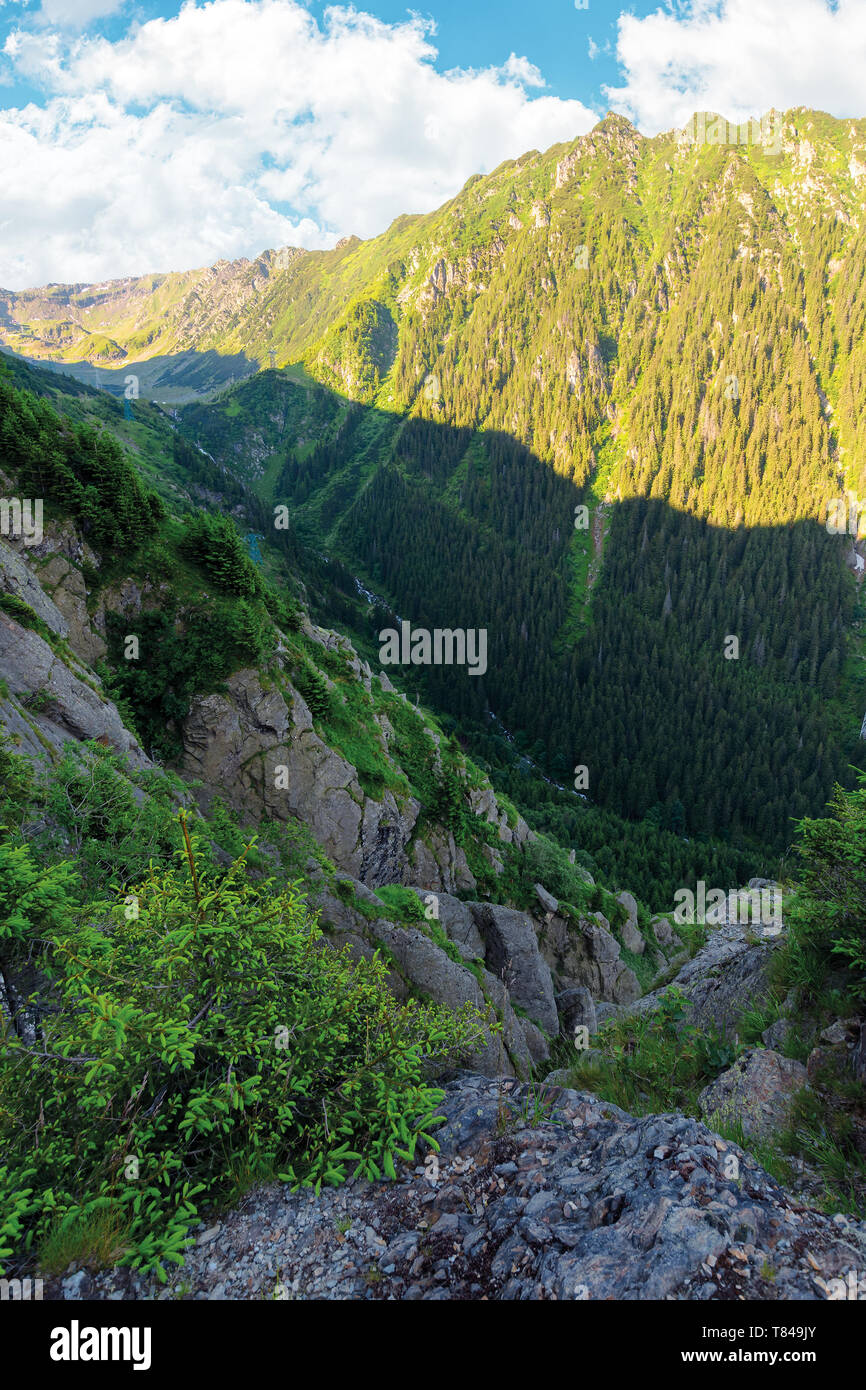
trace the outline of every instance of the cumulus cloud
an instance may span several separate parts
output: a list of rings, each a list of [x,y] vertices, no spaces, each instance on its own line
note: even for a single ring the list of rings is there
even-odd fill
[[[623,13],[618,20],[617,57],[625,79],[622,86],[604,88],[610,102],[632,119],[648,134],[683,125],[695,110],[714,110],[738,122],[773,108],[782,110],[801,105],[827,111],[838,116],[863,116],[866,97],[866,5],[860,0],[687,0],[672,11],[659,10],[643,18]]]
[[[10,289],[52,280],[81,281],[196,266],[286,243],[320,248],[347,234],[375,235],[400,213],[429,211],[454,194],[472,173],[492,169],[502,160],[586,132],[599,116],[581,103],[544,95],[542,75],[525,59],[512,54],[499,68],[437,71],[431,24],[416,16],[395,25],[341,6],[326,10],[320,24],[297,0],[189,0],[174,18],[150,20],[116,41],[46,30],[16,30],[3,50],[16,75],[40,86],[43,102],[0,114],[0,283]],[[101,0],[50,0],[56,4],[97,4]]]

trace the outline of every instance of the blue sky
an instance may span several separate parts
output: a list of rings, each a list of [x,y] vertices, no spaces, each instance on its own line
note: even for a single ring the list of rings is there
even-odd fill
[[[544,74],[547,91],[554,96],[577,98],[598,110],[606,110],[603,84],[616,85],[620,73],[616,60],[617,20],[624,11],[641,17],[667,7],[655,0],[632,0],[627,6],[612,0],[591,0],[581,9],[571,0],[501,0],[500,4],[480,3],[476,0],[443,0],[430,6],[408,6],[395,0],[358,6],[389,24],[399,24],[415,11],[436,24],[437,65],[442,68],[498,66],[512,53],[525,56]],[[59,17],[64,30],[102,34],[114,41],[122,37],[132,23],[177,15],[180,3],[124,4],[111,13],[89,19],[89,14],[101,8],[97,0],[77,6],[74,0],[59,0],[47,13]],[[39,4],[0,0],[0,42],[23,24],[44,24],[44,13]],[[39,84],[17,78],[10,68],[11,85],[5,87],[0,103],[3,107],[40,99]],[[320,16],[327,7],[318,2],[309,4],[310,12]]]
[[[607,107],[602,84],[616,85],[620,73],[616,61],[617,20],[624,10],[641,17],[664,7],[655,0],[634,0],[626,5],[606,0],[590,0],[586,9],[578,9],[572,0],[502,0],[501,4],[463,3],[459,0],[448,0],[429,9],[419,4],[419,13],[430,13],[436,20],[440,63],[444,67],[471,66],[480,67],[502,63],[512,52],[526,57],[543,73],[549,91],[553,96],[576,98],[604,113]],[[406,17],[407,8],[399,3],[371,5],[372,12],[391,23]]]
[[[393,0],[325,7],[314,0],[204,0],[151,4],[130,0],[0,0],[0,286],[12,289],[58,281],[86,281],[199,266],[283,245],[329,247],[342,235],[374,236],[401,213],[429,211],[453,195],[469,176],[527,151],[578,137],[610,109],[624,113],[646,134],[684,124],[695,110],[715,109],[734,121],[797,105],[814,106],[840,116],[866,116],[866,0],[670,0],[666,3],[556,0],[435,1],[412,12]]]

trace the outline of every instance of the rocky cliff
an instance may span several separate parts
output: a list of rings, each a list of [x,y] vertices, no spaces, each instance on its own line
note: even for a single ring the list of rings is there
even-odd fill
[[[639,927],[637,901],[628,893],[616,899],[581,870],[574,870],[576,904],[561,903],[532,877],[527,852],[536,838],[523,818],[497,797],[489,782],[466,758],[447,748],[435,724],[360,659],[348,639],[304,620],[299,634],[282,636],[268,670],[239,668],[217,689],[195,694],[180,729],[182,751],[178,766],[204,811],[219,798],[248,826],[269,822],[305,825],[323,853],[307,864],[305,888],[331,941],[361,955],[385,953],[394,991],[457,1007],[467,1001],[486,1009],[492,1031],[470,1063],[485,1075],[527,1076],[547,1059],[563,1016],[573,1025],[575,989],[594,1000],[623,1005],[639,997],[643,987],[626,959],[652,961],[651,975],[668,967],[667,948]],[[91,740],[121,755],[132,769],[154,766],[92,667],[106,654],[107,616],[118,613],[132,634],[142,614],[159,609],[164,590],[158,579],[126,576],[94,583],[101,564],[70,523],[52,523],[36,547],[13,540],[0,542],[0,720],[19,749],[45,769],[70,741],[81,749]],[[312,711],[300,688],[319,655],[315,684],[351,710],[366,766],[382,769],[386,784],[359,769]],[[446,759],[459,804],[449,823],[438,819],[428,797],[446,775]],[[401,897],[379,898],[374,890],[396,886],[412,890]]]

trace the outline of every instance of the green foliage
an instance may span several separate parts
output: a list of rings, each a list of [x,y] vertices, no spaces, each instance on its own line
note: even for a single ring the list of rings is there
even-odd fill
[[[397,344],[397,328],[391,313],[385,305],[375,300],[365,300],[351,305],[343,321],[326,338],[318,358],[323,378],[340,389],[347,390],[355,400],[373,400],[391,364]]]
[[[278,627],[284,632],[289,633],[299,631],[302,625],[303,617],[303,612],[299,604],[294,600],[288,597],[279,595],[270,590],[265,593],[265,605]]]
[[[0,1059],[0,1123],[7,1165],[3,1170],[4,1240],[18,1253],[46,1246],[49,1255],[64,1237],[103,1217],[118,1234],[126,1263],[162,1271],[166,1262],[179,1262],[201,1208],[230,1196],[238,1169],[258,1176],[279,1174],[294,1187],[342,1182],[349,1173],[394,1177],[397,1157],[412,1161],[418,1141],[434,1145],[435,1107],[442,1095],[422,1079],[431,1059],[454,1056],[478,1038],[477,1013],[397,1003],[386,989],[384,965],[377,959],[354,964],[348,952],[327,951],[294,886],[251,885],[240,864],[219,881],[200,870],[193,836],[177,869],[153,869],[133,888],[134,912],[120,900],[94,903],[71,924],[64,909],[39,902],[18,914],[18,933],[39,935],[51,984],[38,1050],[12,1036]]]
[[[860,774],[858,788],[848,792],[837,786],[829,805],[830,815],[821,820],[803,819],[798,826],[798,840],[800,889],[785,905],[785,916],[789,932],[785,952],[785,973],[788,981],[819,995],[824,992],[832,976],[856,1005],[866,999],[866,776]]]
[[[57,640],[55,635],[27,603],[16,595],[9,593],[2,593],[0,597],[0,610],[6,613],[21,626],[35,632],[52,646]]]
[[[219,689],[228,675],[239,666],[258,666],[276,641],[274,629],[262,604],[245,599],[215,598],[182,608],[170,602],[163,609],[137,614],[134,629],[140,644],[140,660],[125,660],[123,642],[129,630],[129,618],[109,612],[106,619],[110,666],[101,668],[109,695],[126,702],[147,748],[166,757],[178,756],[181,748],[178,727],[188,713],[193,695]]]
[[[383,697],[382,706],[395,732],[393,749],[415,792],[424,804],[431,805],[436,797],[436,749],[431,735],[421,715],[399,696],[390,694]]]
[[[33,794],[33,775],[31,762],[15,752],[12,741],[2,728],[0,728],[0,827],[19,825],[26,814],[27,808]]]
[[[185,519],[184,530],[179,546],[181,553],[202,569],[223,592],[250,599],[259,596],[262,586],[254,565],[246,553],[234,525],[228,517],[198,511],[193,517]]]
[[[431,731],[421,714],[402,698],[389,694],[382,699],[382,706],[396,735],[391,745],[391,751],[408,777],[413,792],[422,803],[422,821],[441,825],[452,832],[457,843],[465,848],[472,838],[484,837],[484,825],[470,812],[466,799],[466,765],[462,754],[456,754],[441,738],[438,750]]]
[[[33,842],[43,856],[70,855],[88,897],[107,890],[119,891],[123,884],[143,877],[152,862],[164,861],[176,845],[176,817],[179,783],[159,770],[132,773],[126,760],[93,741],[82,745],[68,744],[40,796],[40,812],[46,827],[35,835]]]
[[[635,1115],[673,1111],[699,1116],[697,1099],[700,1091],[735,1060],[738,1048],[716,1033],[701,1030],[685,1022],[690,1005],[680,989],[672,987],[665,992],[656,1011],[613,1020],[600,1029],[589,1054],[573,1062],[569,1082],[578,1089],[588,1089]]]
[[[416,893],[409,889],[396,884],[382,886],[376,889],[376,895],[385,905],[396,920],[407,922],[426,922],[423,903]]]
[[[76,521],[91,546],[103,554],[118,554],[130,551],[153,533],[165,516],[165,506],[155,494],[145,489],[114,435],[87,425],[71,425],[49,404],[29,391],[16,389],[10,382],[0,377],[0,456],[6,469],[15,475],[24,495],[45,499]]]
[[[78,876],[71,862],[46,865],[40,863],[29,844],[0,841],[0,950],[7,963],[12,959],[9,953],[13,947],[35,946],[56,931],[62,931],[70,926],[79,883]]]
[[[866,1213],[866,1160],[860,1148],[864,1114],[862,1088],[851,1086],[856,1095],[845,1097],[837,1080],[827,1088],[821,1086],[816,1090],[804,1087],[794,1099],[788,1128],[779,1138],[779,1146],[784,1153],[799,1155],[817,1170],[824,1182],[825,1189],[820,1204],[827,1212],[847,1211],[862,1219]],[[859,1126],[855,1119],[854,1108],[859,1110]]]
[[[293,672],[293,678],[297,687],[310,709],[311,713],[315,719],[322,719],[327,717],[331,710],[332,703],[331,690],[324,676],[311,661],[304,658]]]
[[[593,897],[593,885],[589,884],[577,864],[571,864],[567,852],[547,835],[539,835],[524,846],[521,868],[521,874],[525,895],[535,898],[534,885],[539,882],[558,900],[591,910],[590,903]]]
[[[243,831],[234,814],[221,797],[215,796],[209,808],[207,823],[207,832],[215,844],[226,853],[237,859],[245,852],[246,862],[251,868],[264,868],[265,859],[252,843],[248,834]],[[301,877],[300,869],[290,877],[297,878]]]

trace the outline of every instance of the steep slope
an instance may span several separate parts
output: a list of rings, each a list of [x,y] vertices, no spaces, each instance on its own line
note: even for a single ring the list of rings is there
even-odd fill
[[[613,1106],[572,1090],[551,1091],[541,1104],[533,1088],[464,1075],[449,1083],[441,1110],[448,1121],[424,1166],[401,1168],[397,1187],[364,1182],[310,1201],[272,1189],[259,1189],[239,1211],[203,1231],[175,1285],[175,1296],[194,1299],[552,1300],[676,1300],[817,1301],[847,1297],[849,1270],[861,1268],[866,1256],[866,1223],[805,1210],[740,1147],[679,1114],[636,1119]],[[94,1275],[82,1268],[46,1286],[46,1297],[85,1299],[153,1297],[159,1285],[117,1269]]]
[[[231,523],[199,512],[181,525],[143,486],[113,435],[68,422],[41,399],[1,383],[0,406],[5,492],[18,491],[38,467],[48,510],[41,536],[0,540],[0,717],[13,747],[37,764],[42,782],[70,809],[95,786],[138,819],[135,805],[198,802],[212,843],[240,845],[240,827],[256,827],[285,870],[287,852],[335,944],[347,944],[363,958],[385,951],[399,997],[419,994],[454,1007],[467,1001],[489,1007],[505,1030],[501,1047],[490,1036],[475,1064],[527,1074],[560,1029],[554,991],[591,983],[599,999],[634,999],[642,987],[612,933],[631,920],[630,948],[643,947],[637,918],[551,841],[539,839],[437,723],[361,660],[346,637],[319,627],[276,591],[246,554]],[[547,962],[539,941],[539,878],[568,896],[569,965]],[[641,982],[667,967],[667,959],[653,939],[639,969]],[[106,840],[136,838],[118,811]],[[159,845],[171,839],[171,823],[155,809]],[[166,760],[184,776],[193,796],[161,771]],[[79,837],[99,811],[94,805],[74,832]],[[130,869],[119,850],[115,874]]]
[[[289,508],[294,540],[339,562],[329,584],[309,571],[321,620],[350,625],[366,656],[390,609],[423,625],[490,629],[489,674],[469,683],[435,667],[419,674],[417,689],[459,723],[513,798],[521,785],[500,728],[520,733],[519,753],[561,788],[585,768],[584,790],[602,811],[704,842],[708,873],[731,882],[776,867],[790,845],[792,817],[817,812],[850,765],[863,765],[866,692],[857,528],[840,538],[824,529],[846,484],[860,486],[858,455],[864,126],[799,109],[779,118],[779,149],[733,141],[717,121],[701,145],[681,131],[647,140],[614,115],[576,142],[504,164],[429,217],[400,219],[381,237],[328,252],[276,257],[172,281],[187,309],[156,314],[163,287],[140,281],[128,289],[139,315],[168,336],[136,354],[225,354],[290,364],[283,373],[265,371],[215,405],[185,407],[179,431],[207,452],[174,460],[181,485],[210,458],[262,502]],[[607,834],[590,842],[572,798],[538,781],[530,789],[545,824],[616,870]],[[126,289],[67,293],[121,340]],[[676,855],[656,874],[646,843],[638,853],[642,890],[661,904],[677,874]],[[18,322],[30,300],[11,297],[6,320]],[[352,576],[383,604],[360,605]],[[204,485],[225,496],[216,473]]]
[[[0,484],[5,495],[45,502],[44,533],[5,535],[0,545],[0,1004],[6,1046],[0,1062],[0,1122],[5,1133],[0,1258],[28,1270],[36,1250],[48,1274],[123,1256],[149,1269],[178,1258],[206,1203],[229,1200],[261,1178],[339,1184],[357,1159],[356,1175],[399,1178],[388,1238],[417,1220],[419,1190],[410,1168],[438,1103],[426,1080],[468,1062],[482,1077],[457,1077],[446,1096],[443,1161],[466,1148],[509,1204],[485,1214],[480,1188],[464,1192],[481,1210],[440,1228],[480,1248],[456,1270],[467,1297],[636,1296],[647,1286],[675,1297],[725,1297],[736,1288],[746,1235],[764,1262],[749,1274],[761,1294],[770,1268],[787,1294],[819,1291],[858,1255],[861,1227],[800,1210],[744,1152],[680,1113],[638,1120],[604,1100],[510,1089],[502,1078],[544,1075],[615,1005],[629,1005],[679,965],[682,941],[627,892],[613,893],[556,840],[537,833],[461,746],[459,725],[441,720],[394,685],[350,639],[314,621],[303,600],[337,604],[376,630],[388,605],[359,590],[348,567],[313,551],[322,514],[285,537],[271,526],[267,468],[235,479],[150,406],[121,422],[119,405],[15,365],[0,385]],[[443,513],[436,541],[469,591],[471,544],[507,516],[501,562],[528,589],[543,563],[549,515],[576,486],[508,436],[425,422],[396,423],[320,388],[266,373],[202,421],[237,420],[253,391],[257,428],[279,440],[323,426],[322,456],[358,475],[333,512],[344,556],[352,558],[346,520],[358,520],[375,486],[416,484]],[[853,613],[853,582],[833,537],[817,542],[805,522],[784,553],[815,561],[805,583],[826,588],[813,612]],[[740,528],[721,557],[726,565],[763,541],[760,527]],[[582,1136],[576,1146],[537,1118],[553,1104]],[[407,1294],[404,1243],[390,1253],[389,1292]],[[814,1284],[815,1261],[784,1253],[804,1232],[817,1245],[822,1283]],[[748,582],[762,604],[779,599],[769,564]],[[357,1273],[338,1258],[332,1272],[341,1292],[358,1292]],[[819,686],[839,713],[838,668],[829,663]],[[716,1078],[726,1059],[708,1033],[699,1045]],[[448,530],[463,513],[470,496],[461,553],[448,551]],[[420,607],[446,575],[434,566],[414,592]],[[401,554],[379,556],[396,603]],[[684,623],[689,605],[663,600],[660,621]],[[526,497],[537,503],[522,547],[516,518]],[[791,656],[752,645],[756,671]],[[686,808],[680,823],[644,845],[680,843]],[[258,408],[271,391],[287,405],[283,418]],[[723,1155],[732,1154],[744,1188],[732,1191]],[[633,509],[625,501],[612,517],[609,542]],[[841,940],[857,970],[863,953],[852,934]],[[351,1210],[378,1217],[362,1187]],[[707,839],[691,851],[708,863],[719,848]],[[504,653],[523,642],[516,611]],[[553,1181],[533,1198],[538,1163]],[[566,1211],[563,1193],[577,1181],[582,1197]],[[100,1291],[75,1274],[67,1292]],[[848,920],[859,931],[856,878]],[[849,856],[856,871],[863,852],[853,833]],[[820,841],[849,868],[823,826]],[[414,543],[419,564],[430,543],[422,532]],[[613,570],[608,556],[592,608]],[[242,535],[266,515],[267,533]],[[375,535],[375,509],[358,543]],[[611,1163],[612,1144],[632,1157]]]

